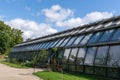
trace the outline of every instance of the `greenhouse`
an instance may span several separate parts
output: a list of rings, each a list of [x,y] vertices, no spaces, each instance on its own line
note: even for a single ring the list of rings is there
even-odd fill
[[[116,78],[120,79],[120,16],[116,16],[118,17],[111,17],[113,18],[106,19],[92,23],[77,27],[71,29],[56,33],[48,35],[27,41],[24,42],[15,46],[11,51],[9,57],[10,59],[15,58],[19,61],[24,61],[28,60],[28,61],[32,60],[35,55],[38,57],[38,65],[41,66],[53,65],[54,67],[54,64],[57,65],[61,66],[65,71],[69,71],[81,73],[97,75],[114,78]],[[56,59],[56,63],[55,61]]]

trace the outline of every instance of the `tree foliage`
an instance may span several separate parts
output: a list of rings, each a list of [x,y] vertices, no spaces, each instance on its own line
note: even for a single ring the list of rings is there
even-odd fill
[[[8,25],[7,25],[2,21],[0,21],[0,54],[2,54],[9,53],[10,49],[17,44],[22,42],[23,41],[22,34],[23,32],[20,30],[12,28]]]

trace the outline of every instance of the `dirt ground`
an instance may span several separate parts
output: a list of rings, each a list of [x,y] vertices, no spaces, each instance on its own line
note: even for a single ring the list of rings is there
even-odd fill
[[[0,64],[0,80],[43,80],[33,75],[32,74],[34,70],[34,69],[31,68],[27,69],[19,69],[10,67],[3,64]],[[35,69],[35,71],[42,71],[42,69]]]

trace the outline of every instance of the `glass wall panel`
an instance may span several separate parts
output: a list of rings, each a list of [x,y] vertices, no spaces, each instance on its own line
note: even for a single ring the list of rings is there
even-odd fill
[[[116,68],[107,68],[107,76],[112,77],[119,77],[120,79],[120,70]]]
[[[95,56],[96,51],[96,47],[89,47],[87,51],[86,58],[85,59],[85,63],[83,64],[88,65],[93,65],[93,61]]]
[[[75,65],[73,64],[69,64],[69,71],[75,71]]]
[[[109,41],[109,40],[111,36],[114,31],[115,30],[107,30],[109,31],[105,31],[101,38],[100,37],[99,42],[104,42]]]
[[[81,35],[77,37],[77,38],[72,45],[78,45],[80,41],[81,41],[84,36],[85,35]]]
[[[65,51],[63,57],[63,62],[66,62],[68,59],[71,49],[65,49]]]
[[[105,68],[99,67],[95,67],[95,74],[105,76],[106,70]]]
[[[97,42],[100,37],[101,36],[103,32],[98,32],[94,34],[91,38],[88,43],[93,43]]]
[[[113,67],[120,67],[120,45],[115,45],[117,46],[111,46],[109,52],[107,63],[108,66]]]
[[[93,67],[87,66],[85,68],[85,73],[92,74],[93,74],[94,70],[93,72],[94,68]]]
[[[82,40],[80,43],[80,45],[82,45],[86,44],[92,35],[93,34],[87,34]]]
[[[83,64],[86,51],[86,48],[79,48],[79,50],[77,56],[76,64],[78,65],[82,65]]]
[[[115,31],[114,35],[112,36],[111,41],[116,41],[120,40],[120,29],[116,30],[118,31]]]
[[[72,37],[66,45],[67,46],[68,46],[72,45],[73,41],[76,41],[74,40],[78,37],[75,36],[73,37]]]
[[[98,48],[95,60],[95,65],[105,65],[107,56],[108,46],[102,46],[104,47],[100,47]]]
[[[79,72],[83,72],[84,70],[84,66],[79,66],[79,64],[76,68],[76,71]]]
[[[69,37],[65,39],[64,42],[62,42],[61,46],[60,44],[61,47],[66,45],[67,42],[68,44],[68,42],[71,37]]]
[[[69,56],[69,61],[70,65],[72,62],[73,64],[76,58],[76,56],[78,49],[78,48],[73,48],[71,51],[70,58]]]

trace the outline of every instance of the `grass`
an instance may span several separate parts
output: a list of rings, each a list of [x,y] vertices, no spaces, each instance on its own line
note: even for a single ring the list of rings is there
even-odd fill
[[[24,69],[28,68],[29,68],[29,67],[21,65],[21,64],[16,63],[12,63],[5,60],[0,60],[0,63],[7,65],[11,67],[17,68],[21,68],[23,69],[26,68]]]
[[[92,75],[94,76],[90,75],[76,74],[71,73],[73,74],[68,73],[62,74],[58,72],[52,72],[45,71],[41,72],[37,72],[33,74],[45,80],[110,80],[112,79],[108,79],[96,76]]]

